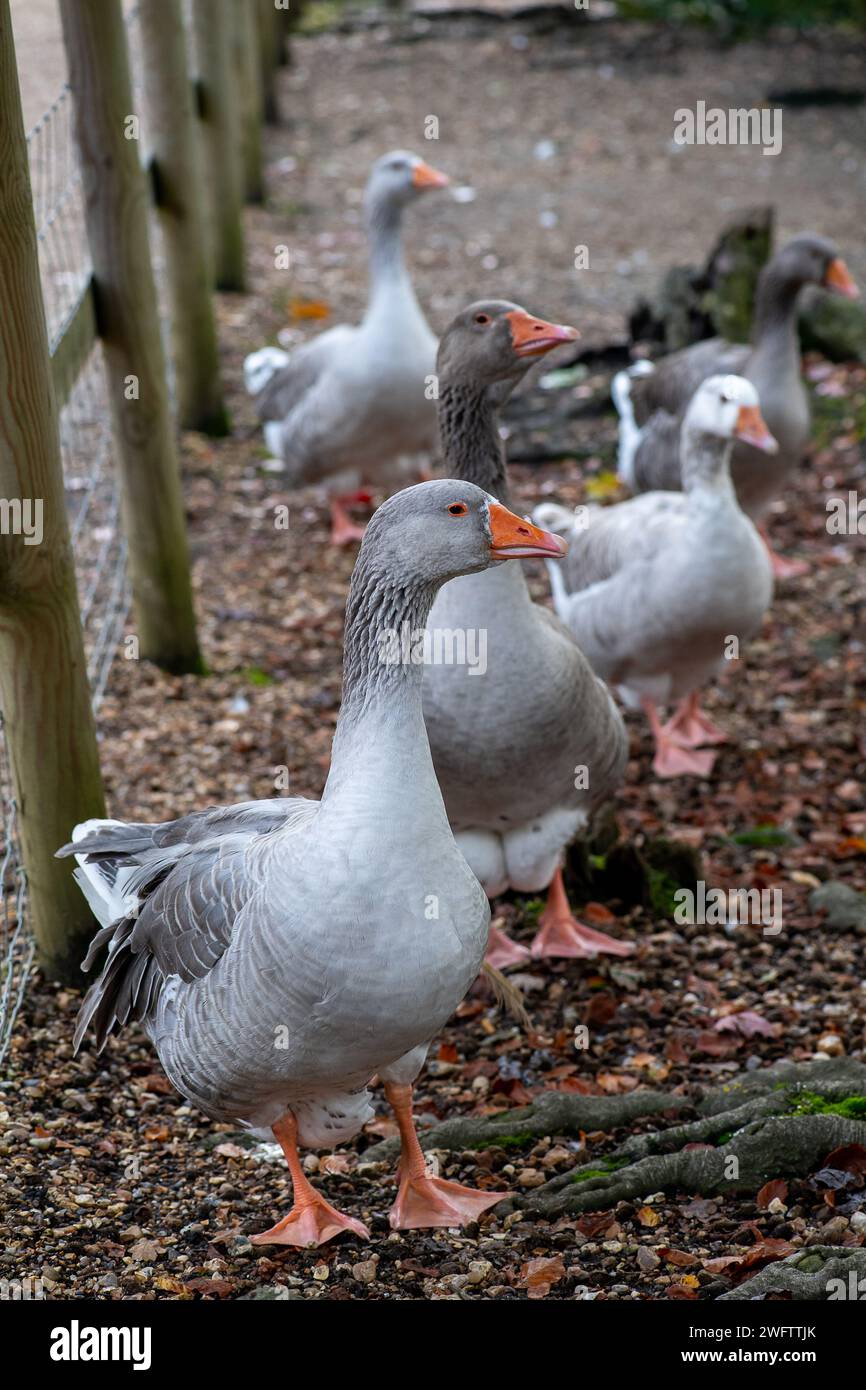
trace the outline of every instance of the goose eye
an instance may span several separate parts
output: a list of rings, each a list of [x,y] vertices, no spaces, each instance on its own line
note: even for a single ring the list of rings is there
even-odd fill
[[[468,510],[467,506],[463,503],[456,502],[449,505],[447,509],[449,514],[452,516],[462,516],[466,514]]]
[[[489,316],[484,313],[480,313],[475,316],[475,322],[480,325],[484,325],[489,324],[490,320]]]

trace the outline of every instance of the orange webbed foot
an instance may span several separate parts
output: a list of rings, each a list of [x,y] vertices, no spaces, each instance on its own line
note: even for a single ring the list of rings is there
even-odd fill
[[[295,1205],[287,1216],[268,1231],[250,1236],[251,1242],[256,1245],[280,1244],[305,1248],[321,1245],[348,1230],[364,1239],[370,1239],[370,1233],[363,1223],[338,1211],[317,1194],[316,1200]]]
[[[392,1229],[414,1229],[434,1227],[458,1227],[477,1219],[484,1211],[502,1201],[508,1194],[504,1192],[482,1193],[447,1180],[425,1174],[401,1178],[397,1198],[390,1212],[389,1221]]]

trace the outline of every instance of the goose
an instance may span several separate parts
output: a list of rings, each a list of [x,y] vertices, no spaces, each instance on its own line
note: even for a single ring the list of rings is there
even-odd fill
[[[419,484],[392,496],[372,516],[354,570],[347,602],[343,699],[322,800],[275,799],[195,812],[172,822],[148,825],[106,820],[81,823],[59,855],[76,857],[75,875],[100,923],[83,966],[89,969],[107,945],[107,964],[84,998],[74,1036],[76,1050],[91,1029],[98,1049],[131,1019],[140,1020],[174,1086],[209,1116],[273,1134],[283,1149],[293,1182],[294,1205],[286,1218],[252,1240],[257,1244],[317,1245],[346,1230],[367,1237],[363,1224],[337,1211],[313,1189],[299,1161],[298,1145],[329,1146],[350,1139],[372,1115],[367,1085],[377,1072],[397,1117],[402,1143],[399,1190],[390,1217],[392,1228],[464,1224],[501,1199],[502,1193],[479,1193],[428,1174],[412,1122],[412,1087],[431,1043],[476,976],[487,945],[488,900],[453,839],[434,773],[422,717],[420,665],[389,659],[388,634],[404,622],[423,630],[436,590],[445,580],[520,556],[561,556],[566,544],[522,520],[469,482],[445,479]]]
[[[773,579],[770,557],[752,521],[739,507],[729,471],[734,440],[748,444],[761,458],[775,454],[776,444],[762,417],[754,384],[741,377],[715,375],[702,382],[694,394],[681,428],[680,455],[683,461],[683,492],[653,491],[605,508],[582,508],[575,514],[555,504],[543,503],[533,511],[534,521],[576,541],[565,575],[550,574],[555,609],[601,676],[619,689],[627,705],[644,707],[655,741],[654,771],[662,778],[683,774],[710,775],[716,754],[701,745],[725,741],[726,737],[700,710],[698,690],[759,627],[772,599]],[[679,701],[673,720],[662,726],[656,706]]]
[[[731,472],[740,506],[763,529],[763,520],[774,499],[783,492],[802,457],[810,436],[810,407],[802,378],[796,313],[801,289],[811,283],[848,297],[857,297],[857,288],[834,244],[822,237],[804,234],[791,241],[768,261],[760,273],[757,288],[751,347],[716,338],[692,345],[653,364],[643,359],[614,377],[612,393],[620,418],[619,476],[634,491],[679,489],[683,483],[679,439],[683,414],[697,386],[707,376],[726,373],[744,376],[757,388],[762,413],[780,448],[770,463],[752,445],[738,441],[731,460]],[[788,578],[805,572],[807,565],[779,557],[770,550],[776,578]]]
[[[424,675],[424,713],[435,767],[457,842],[491,899],[507,890],[550,893],[531,950],[532,956],[591,957],[600,952],[626,956],[633,948],[574,919],[561,877],[564,849],[586,824],[593,808],[609,797],[622,779],[628,753],[623,721],[609,692],[593,671],[569,633],[547,608],[533,603],[521,565],[451,580],[436,597],[429,622],[432,636],[456,634],[485,643],[485,663],[428,662]],[[441,339],[438,361],[440,445],[449,473],[478,485],[510,507],[504,448],[498,430],[498,410],[534,361],[554,348],[577,338],[577,330],[533,317],[517,304],[499,300],[474,303],[456,317]],[[488,960],[499,967],[521,961],[530,953],[496,930]]]
[[[395,150],[375,161],[368,180],[364,204],[370,251],[370,289],[367,309],[360,326],[337,325],[290,354],[269,346],[247,356],[244,366],[245,384],[254,397],[269,451],[283,461],[288,483],[297,487],[324,481],[330,493],[333,543],[344,544],[360,538],[363,532],[348,516],[347,502],[369,501],[366,486],[402,487],[411,475],[410,455],[431,454],[436,440],[435,403],[430,392],[438,343],[418,304],[402,255],[403,212],[420,194],[449,185],[448,177],[411,153]]]

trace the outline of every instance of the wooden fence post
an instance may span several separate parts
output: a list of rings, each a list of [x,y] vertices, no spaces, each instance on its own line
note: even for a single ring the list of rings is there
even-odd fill
[[[155,286],[150,257],[148,226],[149,193],[135,132],[125,30],[120,0],[59,0],[76,118],[76,131],[82,166],[87,233],[93,264],[97,325],[104,344],[110,400],[122,482],[123,514],[141,655],[174,672],[199,672],[203,669],[196,633],[179,467],[169,406]]]
[[[247,202],[263,202],[264,188],[262,142],[262,101],[256,5],[257,0],[237,0],[233,13],[234,25],[233,53],[240,113],[241,154],[244,194]]]
[[[241,168],[238,105],[232,57],[232,17],[226,0],[192,0],[193,32],[210,199],[211,230],[216,288],[228,291],[243,291],[245,287],[245,262],[243,220],[243,184]]]
[[[258,16],[259,46],[263,119],[269,124],[280,124],[280,114],[277,93],[277,75],[284,38],[281,15],[277,11],[273,0],[256,0]]]
[[[105,814],[67,518],[56,409],[40,283],[33,206],[8,0],[0,0],[0,500],[0,696],[17,805],[17,821],[27,882],[30,913],[42,967],[51,978],[81,981],[79,966],[94,927],[91,912],[67,866],[53,857],[77,821]]]
[[[140,0],[139,11],[147,147],[155,201],[159,212],[166,262],[178,419],[182,427],[219,435],[228,431],[220,381],[217,337],[211,299],[211,278],[206,230],[206,191],[197,143],[198,135],[180,0]]]

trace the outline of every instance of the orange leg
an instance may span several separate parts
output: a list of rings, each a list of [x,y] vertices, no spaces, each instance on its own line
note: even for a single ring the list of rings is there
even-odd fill
[[[561,867],[556,872],[549,888],[547,904],[539,922],[539,930],[531,945],[531,954],[534,958],[551,957],[592,958],[599,954],[628,955],[634,949],[631,943],[617,940],[580,923],[572,914],[565,891]]]
[[[485,1210],[501,1201],[507,1194],[503,1192],[480,1193],[456,1183],[432,1176],[427,1170],[425,1159],[416,1134],[412,1114],[412,1085],[389,1082],[385,1084],[386,1096],[394,1111],[400,1133],[401,1147],[398,1194],[389,1218],[392,1229],[405,1229],[461,1226],[479,1217]]]
[[[290,1111],[271,1128],[282,1148],[292,1177],[294,1202],[290,1214],[268,1231],[250,1236],[251,1242],[258,1245],[279,1244],[305,1247],[321,1245],[346,1230],[369,1240],[369,1230],[359,1221],[342,1214],[330,1205],[312,1186],[305,1175],[299,1158],[297,1144],[297,1124]]]
[[[645,698],[643,705],[655,742],[656,749],[653,764],[653,770],[657,776],[667,778],[684,775],[708,776],[712,770],[716,756],[714,752],[685,747],[676,734],[670,734],[661,723],[655,706],[651,700]]]
[[[759,525],[757,528],[766,547],[771,563],[774,579],[781,580],[800,577],[810,572],[810,566],[805,562],[797,560],[788,560],[776,553],[773,548],[766,529],[763,525]]]
[[[346,501],[358,500],[358,495],[354,494],[349,497],[339,497],[335,496],[330,499],[330,508],[332,528],[330,538],[331,543],[337,545],[348,544],[363,539],[365,528],[354,522],[346,509]]]
[[[487,963],[497,969],[503,969],[513,965],[525,963],[530,957],[530,953],[527,948],[511,940],[504,931],[499,928],[491,926],[489,934],[487,951],[485,957]]]
[[[667,738],[683,747],[697,748],[707,744],[720,744],[728,741],[728,737],[724,730],[714,724],[701,709],[699,691],[694,691],[680,702],[675,711],[673,717],[662,726],[663,731]]]

